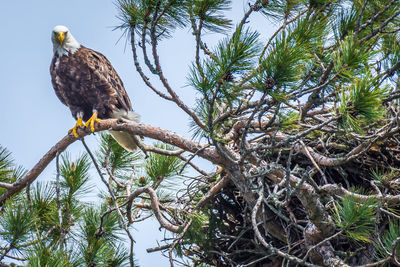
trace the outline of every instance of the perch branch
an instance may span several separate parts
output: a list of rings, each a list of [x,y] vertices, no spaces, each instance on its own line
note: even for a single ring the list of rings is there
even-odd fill
[[[158,140],[178,147],[192,153],[198,152],[197,155],[212,162],[213,164],[225,165],[226,161],[220,156],[214,148],[210,147],[204,148],[204,145],[198,143],[183,137],[173,132],[156,127],[127,120],[107,119],[109,120],[104,120],[95,127],[96,132],[111,129],[119,131],[124,131]],[[0,205],[3,205],[5,201],[33,182],[56,156],[57,152],[60,153],[64,151],[68,146],[78,140],[78,139],[90,134],[90,132],[80,129],[78,131],[80,137],[76,138],[70,134],[64,137],[45,154],[39,161],[27,174],[17,181],[9,185],[3,185],[3,187],[8,190],[0,196]]]

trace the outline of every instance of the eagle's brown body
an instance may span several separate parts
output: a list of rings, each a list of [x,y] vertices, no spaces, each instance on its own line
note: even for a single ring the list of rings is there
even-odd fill
[[[100,121],[99,119],[118,118],[123,118],[135,121],[138,121],[138,115],[132,111],[131,103],[120,78],[115,70],[105,56],[81,45],[77,42],[70,32],[67,27],[60,25],[54,28],[52,34],[53,49],[54,55],[51,63],[50,70],[52,82],[56,94],[63,104],[69,107],[74,118],[77,119],[76,125],[69,131],[73,133],[75,137],[78,137],[77,128],[82,127],[87,127],[93,132],[95,131],[94,124]],[[139,142],[138,137],[126,132],[110,131],[115,140],[123,147],[127,150],[132,151],[136,149]],[[86,120],[86,125],[81,122]]]
[[[114,112],[125,111],[132,111],[131,103],[120,78],[106,57],[99,53],[83,46],[81,46],[75,53],[61,56],[55,54],[51,63],[50,70],[53,86],[57,95],[61,102],[68,106],[76,120],[79,112],[83,114],[82,118],[85,122],[90,118],[94,110],[97,110],[99,119],[113,118]]]

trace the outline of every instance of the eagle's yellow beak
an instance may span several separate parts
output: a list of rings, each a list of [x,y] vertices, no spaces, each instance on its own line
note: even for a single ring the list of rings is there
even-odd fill
[[[57,33],[57,37],[58,39],[60,44],[63,45],[63,42],[65,38],[65,36],[64,32],[59,32]]]

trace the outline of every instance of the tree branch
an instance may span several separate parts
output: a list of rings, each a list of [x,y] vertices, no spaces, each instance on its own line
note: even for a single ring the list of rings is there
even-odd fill
[[[129,222],[133,221],[130,215],[130,211],[132,207],[132,203],[134,199],[140,195],[140,194],[145,193],[149,194],[151,201],[151,208],[156,218],[159,222],[161,226],[162,227],[172,232],[177,233],[179,232],[180,227],[172,224],[168,221],[165,219],[160,210],[160,203],[159,203],[157,195],[153,188],[149,187],[143,187],[137,189],[128,196],[127,201],[127,214]]]
[[[133,134],[151,138],[173,145],[192,153],[197,153],[197,155],[212,162],[213,164],[226,165],[227,161],[216,152],[215,148],[200,144],[179,135],[173,132],[156,127],[122,119],[107,119],[95,125],[96,132],[107,130],[125,131]],[[45,154],[39,161],[27,174],[17,181],[10,185],[6,185],[7,190],[4,194],[0,196],[0,205],[3,205],[6,200],[20,191],[35,180],[55,157],[57,153],[61,153],[71,144],[81,138],[90,134],[90,132],[78,128],[79,137],[77,138],[71,135],[68,135],[64,137]]]

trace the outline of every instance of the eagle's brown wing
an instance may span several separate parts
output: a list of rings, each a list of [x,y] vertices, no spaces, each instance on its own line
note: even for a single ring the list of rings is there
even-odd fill
[[[52,83],[57,95],[63,103],[69,107],[74,117],[79,111],[84,113],[83,119],[86,120],[91,116],[93,110],[97,110],[99,118],[109,118],[113,117],[113,113],[123,110],[128,111],[132,110],[131,102],[124,88],[123,83],[115,70],[105,56],[100,53],[82,46],[76,52],[67,56],[57,57],[53,58],[51,69]]]

